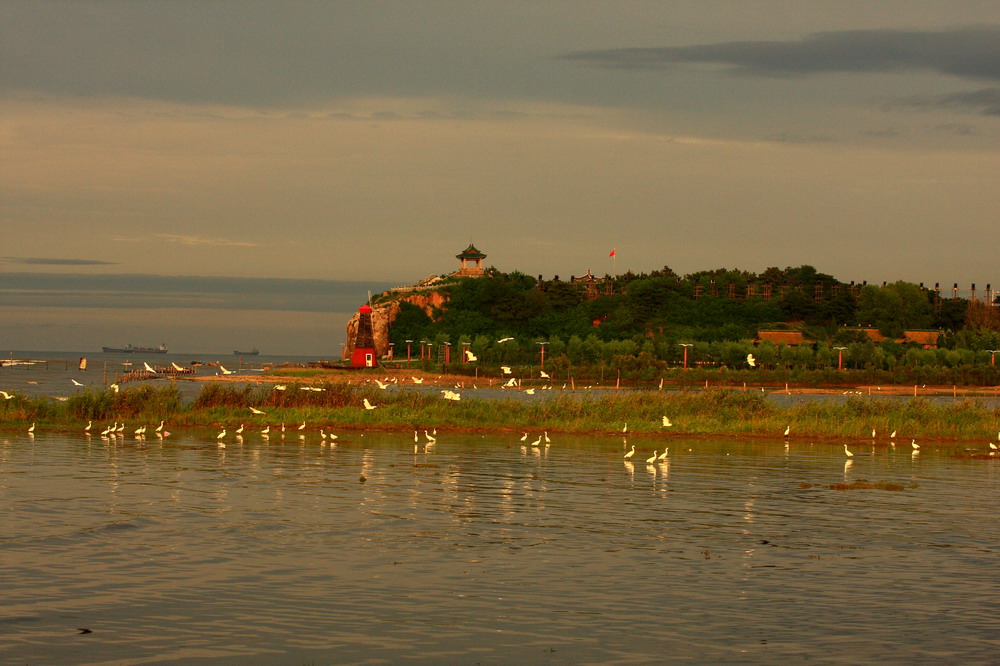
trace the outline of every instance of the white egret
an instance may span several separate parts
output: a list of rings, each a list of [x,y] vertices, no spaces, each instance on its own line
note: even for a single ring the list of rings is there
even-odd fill
[[[28,433],[34,433],[35,429],[35,423],[33,422],[31,426],[28,429]]]
[[[754,357],[752,354],[748,354],[746,358],[747,363],[750,368],[751,366],[751,368],[756,366],[756,362]]]
[[[844,444],[844,450],[847,457],[853,457],[854,455],[850,450],[849,451],[846,444]]]
[[[76,386],[83,386],[85,385],[81,383],[76,380],[71,378],[71,382]]]
[[[414,376],[415,377],[411,377],[412,380],[414,384],[422,384],[424,380],[423,378],[419,378]]]
[[[529,433],[525,432],[522,435],[522,437],[520,439],[522,442],[527,440],[528,434]]]
[[[665,450],[659,455],[658,460],[662,461],[667,459],[669,448],[665,448]]]
[[[662,427],[671,427],[672,423],[669,418],[665,415],[663,415],[662,418]]]
[[[364,398],[363,402],[365,410],[372,410],[376,408],[376,405],[372,405],[367,398]]]
[[[788,425],[784,431],[784,436],[788,436],[790,432],[790,425]]]
[[[9,400],[15,397],[14,394],[3,391],[0,391],[0,395],[6,400]]]
[[[221,431],[221,432],[217,434],[217,440],[221,440],[226,436],[227,432],[225,428]]]
[[[914,438],[911,442],[911,447],[915,450],[919,449],[921,447],[915,441],[915,439]]]
[[[250,410],[253,414],[258,415],[264,415],[265,413],[264,411],[257,409],[253,407],[249,407]]]
[[[658,456],[658,453],[655,449],[651,457],[646,459],[647,464],[651,464],[656,461]]]
[[[150,366],[148,362],[144,362],[144,369],[148,372],[155,374],[156,374],[156,370],[152,367]]]
[[[624,459],[626,460],[631,459],[635,452],[635,445],[632,445],[630,451],[624,454]]]

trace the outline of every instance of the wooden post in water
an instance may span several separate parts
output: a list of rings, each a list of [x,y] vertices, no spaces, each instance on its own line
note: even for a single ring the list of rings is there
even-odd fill
[[[618,369],[616,379],[616,390],[617,392],[620,388],[620,369]]]
[[[917,397],[917,386],[915,383],[914,388],[914,394],[913,392],[914,397]]]

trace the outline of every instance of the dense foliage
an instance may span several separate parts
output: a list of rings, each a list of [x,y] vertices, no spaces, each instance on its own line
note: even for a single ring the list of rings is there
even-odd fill
[[[694,273],[682,278],[667,267],[649,274],[628,274],[600,279],[589,295],[582,282],[536,279],[518,272],[505,274],[493,271],[485,278],[454,280],[441,289],[450,298],[445,306],[428,314],[420,308],[403,301],[389,335],[397,351],[411,346],[411,353],[443,363],[447,346],[452,365],[463,362],[465,348],[485,364],[539,363],[544,342],[547,368],[576,369],[593,375],[596,369],[610,368],[639,377],[655,377],[682,362],[686,348],[689,365],[746,369],[746,355],[753,353],[760,369],[824,370],[833,367],[902,372],[905,381],[927,375],[931,368],[953,370],[994,364],[991,350],[1000,349],[1000,318],[994,305],[944,297],[920,286],[902,281],[881,286],[845,284],[809,266],[769,269],[760,274],[724,269]],[[752,342],[759,329],[802,330],[808,343],[798,347]],[[904,330],[938,330],[937,350],[898,342]],[[888,340],[876,345],[860,328],[876,329]],[[985,375],[972,383],[988,381]]]

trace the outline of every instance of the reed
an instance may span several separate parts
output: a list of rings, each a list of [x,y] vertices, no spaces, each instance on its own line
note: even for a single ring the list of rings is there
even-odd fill
[[[894,429],[900,442],[910,438],[965,440],[992,438],[1000,428],[1000,410],[987,407],[981,400],[968,400],[942,405],[920,398],[904,400],[854,397],[842,402],[805,401],[789,407],[773,404],[761,393],[722,389],[673,392],[583,393],[546,394],[543,399],[525,400],[520,396],[494,400],[476,400],[468,390],[460,401],[448,401],[433,393],[410,390],[382,391],[374,387],[327,383],[313,386],[321,391],[303,390],[304,384],[289,384],[283,392],[268,386],[209,383],[190,406],[182,405],[175,387],[132,386],[116,394],[109,391],[86,391],[63,403],[20,397],[0,402],[0,425],[35,422],[71,425],[88,420],[166,420],[176,426],[245,425],[252,427],[306,422],[310,428],[365,428],[390,429],[459,428],[487,431],[547,430],[565,432],[618,433],[628,424],[628,435],[666,436],[685,435],[723,435],[780,437],[788,426],[791,438],[831,438],[870,439],[872,428],[883,443]],[[674,423],[669,429],[661,426],[664,414]],[[371,411],[362,407],[365,398],[377,407]],[[252,414],[251,407],[265,413]]]

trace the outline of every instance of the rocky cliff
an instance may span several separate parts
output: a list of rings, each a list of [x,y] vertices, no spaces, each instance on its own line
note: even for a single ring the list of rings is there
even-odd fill
[[[391,291],[388,299],[377,302],[372,305],[372,320],[376,354],[379,359],[389,352],[389,327],[399,312],[400,304],[404,301],[421,308],[429,316],[433,317],[434,310],[443,307],[448,301],[447,295],[428,286],[434,282],[424,281],[415,285]],[[351,359],[358,328],[359,316],[356,312],[346,325],[346,344],[343,359]]]

